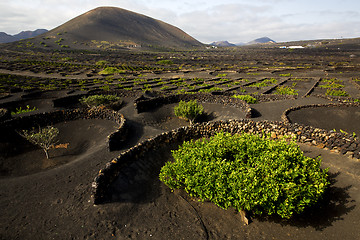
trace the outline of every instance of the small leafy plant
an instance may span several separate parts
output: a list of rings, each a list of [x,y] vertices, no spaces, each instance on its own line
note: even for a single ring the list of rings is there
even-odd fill
[[[298,95],[298,90],[296,90],[288,86],[278,86],[276,89],[276,90],[275,94],[282,95]]]
[[[34,111],[39,110],[36,107],[32,108],[28,105],[27,104],[26,108],[23,109],[22,107],[16,108],[16,111],[11,112],[11,115],[13,115],[25,113]]]
[[[157,61],[157,64],[162,65],[170,65],[174,64],[173,61],[169,60],[161,60]]]
[[[331,78],[333,79],[324,79],[320,82],[326,83],[318,86],[321,88],[325,88],[336,89],[340,89],[346,87],[343,85],[339,83],[342,83],[342,80],[339,80],[335,78]]]
[[[198,116],[199,117],[204,111],[204,109],[202,105],[198,104],[196,100],[190,100],[189,102],[181,101],[179,103],[174,109],[174,112],[176,116],[184,118],[190,121],[190,125],[192,125]]]
[[[222,74],[219,74],[215,77],[221,77],[219,78],[225,77],[228,75],[225,73]]]
[[[22,134],[20,135],[22,136],[32,143],[41,147],[44,151],[47,159],[49,159],[49,155],[48,151],[57,143],[56,137],[57,137],[59,133],[58,129],[52,126],[48,126],[44,128],[39,128],[38,132],[33,129],[32,131],[23,130]]]
[[[127,71],[119,69],[115,67],[106,67],[105,69],[99,72],[99,74],[104,75],[110,75],[118,73],[124,73]]]
[[[80,100],[81,103],[86,105],[89,107],[100,106],[104,106],[120,101],[120,97],[119,97],[115,95],[93,95],[86,97],[82,97]]]
[[[162,168],[159,175],[160,180],[172,189],[183,188],[191,197],[195,197],[202,201],[210,201],[225,209],[232,207],[240,211],[250,211],[257,215],[265,214],[270,215],[276,214],[283,218],[289,218],[295,214],[303,212],[306,207],[314,205],[322,196],[329,184],[327,169],[320,170],[321,158],[314,159],[304,156],[298,145],[292,139],[290,142],[284,139],[280,140],[273,140],[265,136],[261,137],[256,135],[242,134],[219,133],[209,139],[191,140],[182,144],[178,150],[172,151],[174,161],[169,161]]]
[[[250,104],[254,104],[258,102],[258,100],[250,95],[233,95],[232,98],[235,98],[245,101]]]
[[[291,73],[288,73],[284,74],[279,74],[280,77],[290,77],[293,75]]]
[[[346,97],[350,95],[345,91],[343,90],[332,89],[327,89],[326,94],[326,95],[331,96],[341,96]]]
[[[105,60],[100,60],[96,62],[95,65],[102,66],[104,66],[109,64],[109,62]]]
[[[271,79],[265,79],[260,82],[251,84],[251,85],[248,86],[250,87],[259,87],[257,88],[267,87],[277,83],[277,80],[273,78],[269,78]]]

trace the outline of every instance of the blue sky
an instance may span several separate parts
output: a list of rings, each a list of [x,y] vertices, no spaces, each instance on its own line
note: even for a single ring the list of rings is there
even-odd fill
[[[270,0],[189,0],[183,1],[163,0],[53,0],[0,0],[0,31],[15,34],[23,30],[34,30],[38,28],[52,29],[79,15],[99,6],[113,6],[127,9],[167,22],[180,28],[203,43],[209,43],[214,41],[227,40],[233,43],[247,42],[257,38],[267,36],[278,42],[285,41],[331,38],[345,38],[360,37],[360,0],[354,0]]]

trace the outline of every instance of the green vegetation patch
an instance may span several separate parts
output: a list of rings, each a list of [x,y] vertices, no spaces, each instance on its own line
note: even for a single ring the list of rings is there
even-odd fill
[[[100,60],[96,62],[95,65],[102,66],[104,66],[109,64],[109,62],[105,60]]]
[[[271,79],[265,79],[260,82],[251,84],[251,85],[248,86],[250,87],[259,87],[257,88],[267,87],[277,83],[277,80],[273,78],[269,78]]]
[[[293,75],[291,73],[288,73],[284,74],[279,74],[280,77],[290,77]]]
[[[298,145],[294,141],[278,140],[271,140],[270,138],[247,134],[239,134],[219,133],[209,139],[191,140],[182,144],[178,150],[172,151],[174,161],[169,161],[162,168],[159,175],[160,180],[172,189],[184,189],[190,196],[198,198],[202,201],[210,201],[225,209],[232,207],[238,210],[250,211],[256,215],[265,214],[271,215],[275,214],[287,219],[295,214],[303,212],[306,207],[314,205],[322,196],[329,184],[327,169],[320,170],[321,158],[314,159],[304,156]]]
[[[125,71],[117,68],[115,67],[106,67],[105,69],[99,72],[99,74],[104,75],[110,75],[118,73],[125,73]]]
[[[104,106],[120,101],[120,97],[119,97],[115,95],[93,95],[86,97],[82,97],[80,100],[81,103],[86,105],[89,107],[100,106]]]
[[[278,86],[276,89],[275,94],[282,95],[298,95],[298,90],[296,90],[288,86]]]
[[[215,77],[221,77],[219,78],[225,77],[228,75],[225,73],[222,74],[219,74]]]
[[[327,89],[326,94],[326,95],[331,96],[339,96],[348,97],[349,95],[346,91],[342,90],[332,89]]]
[[[337,89],[344,88],[345,86],[339,83],[342,83],[342,80],[339,80],[335,78],[331,78],[333,79],[324,79],[320,82],[326,83],[318,86],[321,88],[328,88]]]
[[[213,88],[205,89],[200,89],[198,92],[206,93],[210,93],[216,91],[222,91],[223,89],[219,87],[211,87]]]
[[[174,64],[173,61],[169,60],[161,60],[157,61],[157,64],[162,65],[170,65]]]
[[[190,121],[190,124],[194,124],[193,123],[196,119],[198,117],[204,112],[204,109],[202,105],[197,103],[197,100],[191,100],[187,102],[183,101],[180,101],[178,105],[174,108],[174,112],[176,116],[184,118]]]
[[[32,108],[28,105],[27,104],[26,108],[23,109],[22,107],[16,108],[16,111],[11,112],[11,115],[13,115],[25,113],[35,111],[39,109],[35,107],[33,108]]]
[[[233,95],[232,98],[235,98],[240,99],[244,101],[245,101],[250,104],[254,104],[258,102],[258,100],[254,97],[253,97],[250,95]]]
[[[31,131],[23,130],[21,136],[25,138],[29,141],[35,145],[37,145],[43,149],[46,155],[46,158],[49,159],[49,155],[48,151],[57,143],[56,137],[57,137],[59,133],[58,129],[52,126],[48,126],[44,128],[39,127],[39,131],[35,131],[34,129]]]

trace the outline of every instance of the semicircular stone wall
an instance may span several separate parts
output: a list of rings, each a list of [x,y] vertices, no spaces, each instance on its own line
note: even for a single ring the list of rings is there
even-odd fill
[[[62,122],[75,120],[80,119],[100,119],[113,121],[119,125],[118,129],[113,133],[108,136],[108,147],[110,151],[119,149],[126,140],[127,133],[126,120],[123,115],[118,112],[101,107],[95,108],[89,108],[66,110],[60,110],[49,112],[40,113],[31,115],[14,118],[7,120],[1,123],[0,128],[0,132],[3,133],[14,130],[19,131],[23,129],[30,129],[35,126],[44,126],[51,125]]]
[[[107,201],[107,193],[110,185],[119,176],[121,169],[130,165],[135,160],[142,157],[146,152],[158,149],[173,143],[180,143],[191,139],[195,139],[203,137],[209,137],[220,131],[229,132],[233,134],[246,132],[261,135],[266,134],[275,139],[285,136],[290,136],[294,138],[299,142],[304,143],[331,150],[355,158],[360,159],[360,142],[352,136],[348,134],[331,132],[321,129],[299,124],[292,124],[281,122],[260,121],[258,122],[246,119],[235,120],[211,122],[193,125],[193,126],[182,127],[168,132],[163,133],[147,140],[129,149],[106,164],[104,168],[99,171],[92,184],[92,197],[95,204],[100,204]]]
[[[185,101],[196,100],[203,103],[216,103],[221,104],[227,106],[231,106],[236,107],[240,109],[245,112],[246,118],[252,118],[252,110],[250,106],[245,101],[228,96],[222,95],[200,94],[180,94],[178,95],[172,95],[146,99],[140,97],[139,99],[135,100],[135,107],[138,113],[144,112],[167,104],[176,103],[181,101]]]

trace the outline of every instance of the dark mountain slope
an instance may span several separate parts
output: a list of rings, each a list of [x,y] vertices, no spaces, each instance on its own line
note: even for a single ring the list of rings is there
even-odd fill
[[[65,34],[62,38],[71,44],[73,42],[86,43],[106,41],[114,43],[122,42],[134,45],[169,47],[180,47],[185,48],[202,46],[202,43],[193,38],[178,28],[164,22],[136,13],[119,8],[111,7],[100,7],[83,14],[48,32],[43,36],[50,38],[54,38],[60,34]]]

